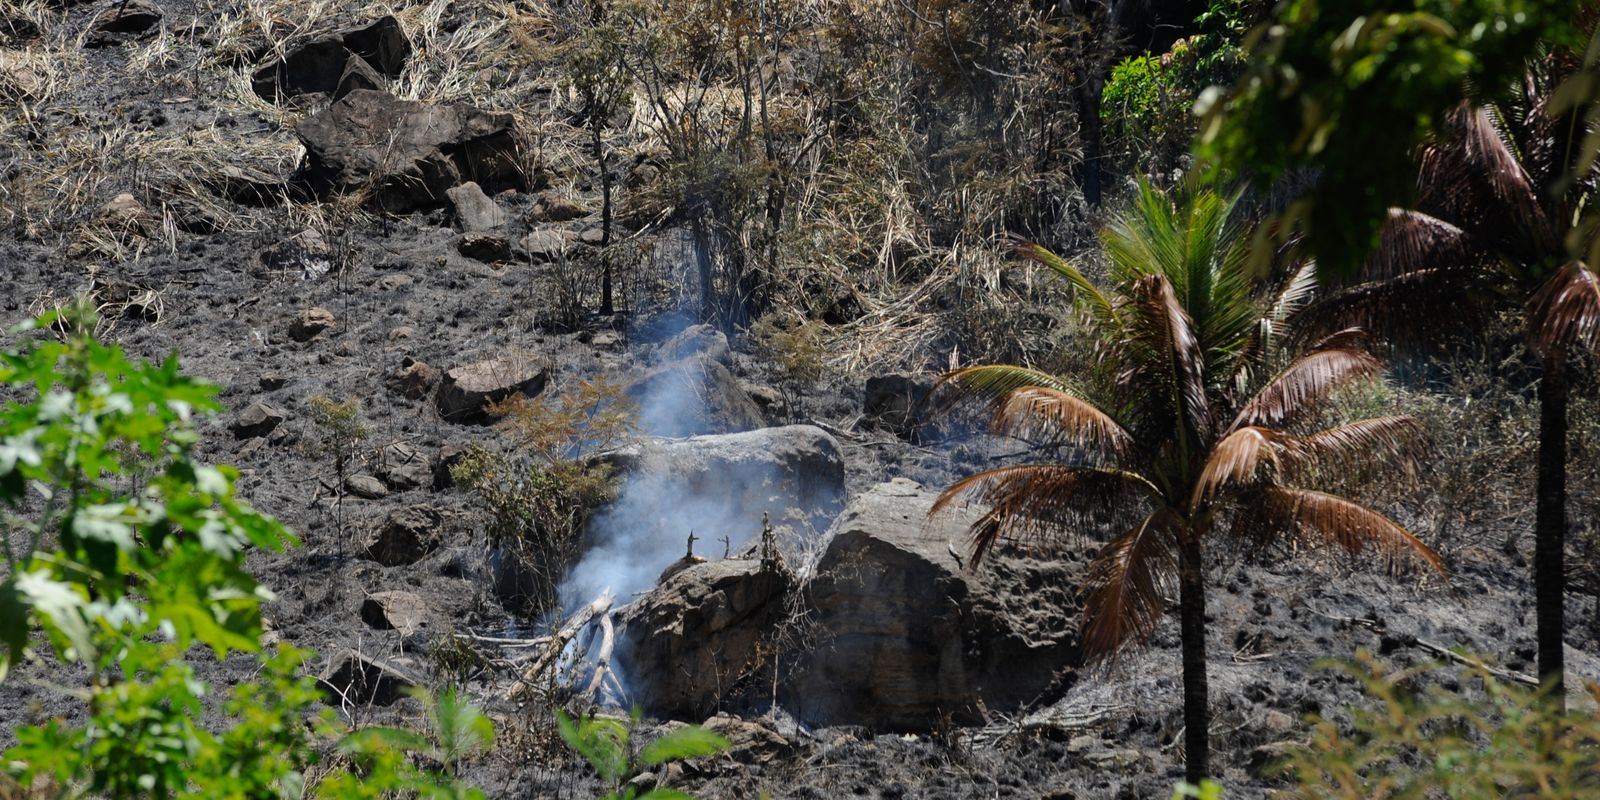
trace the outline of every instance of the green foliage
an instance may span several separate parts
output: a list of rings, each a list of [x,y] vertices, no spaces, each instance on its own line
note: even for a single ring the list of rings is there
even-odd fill
[[[394,792],[406,792],[434,800],[480,800],[485,797],[481,790],[465,786],[456,779],[461,760],[488,750],[494,745],[494,726],[478,707],[465,701],[453,686],[436,695],[418,687],[410,692],[427,707],[431,736],[404,728],[376,726],[362,728],[347,735],[339,744],[339,751],[354,761],[362,773],[339,772],[318,785],[319,798],[383,798]],[[417,762],[437,764],[439,769],[423,769]]]
[[[1209,780],[1204,780],[1198,786],[1186,782],[1178,784],[1174,789],[1172,800],[1183,800],[1183,798],[1193,798],[1197,800],[1220,800],[1223,796],[1223,789],[1221,785]]]
[[[564,741],[593,767],[608,791],[598,800],[688,800],[690,796],[682,792],[661,788],[652,789],[641,795],[629,782],[642,772],[674,762],[720,754],[729,747],[729,742],[718,734],[696,725],[679,728],[653,740],[635,752],[631,734],[642,716],[636,707],[627,723],[617,719],[593,717],[574,720],[559,708],[556,713],[559,733]]]
[[[821,379],[825,370],[827,352],[824,343],[824,323],[814,320],[803,320],[785,325],[778,314],[769,314],[762,317],[752,325],[749,332],[759,353],[779,369],[786,380],[797,385],[810,385]]]
[[[48,314],[15,330],[19,345],[0,355],[0,384],[19,388],[25,395],[0,409],[0,513],[8,576],[0,588],[0,675],[27,650],[29,625],[40,623],[58,658],[98,665],[107,646],[161,632],[181,650],[194,641],[209,647],[220,657],[234,650],[255,651],[261,628],[258,606],[271,594],[242,569],[245,547],[280,549],[295,540],[276,520],[261,514],[234,495],[232,469],[202,465],[190,457],[197,438],[191,419],[196,413],[216,410],[215,389],[180,375],[175,356],[159,364],[129,361],[119,349],[94,340],[92,311]],[[18,552],[10,532],[23,532],[27,544]],[[54,329],[59,338],[40,335]]]
[[[1295,171],[1313,170],[1313,185],[1286,212],[1284,235],[1303,231],[1324,271],[1350,276],[1374,244],[1389,206],[1409,206],[1415,192],[1415,152],[1445,115],[1464,99],[1489,102],[1514,90],[1528,59],[1542,46],[1577,42],[1575,0],[1288,0],[1248,38],[1249,66],[1230,92],[1209,89],[1196,110],[1204,115],[1200,152],[1224,170],[1250,177],[1265,186]]]
[[[1443,675],[1451,690],[1437,684],[1415,688],[1435,668],[1392,673],[1363,652],[1354,664],[1329,664],[1362,684],[1374,705],[1353,710],[1349,729],[1327,719],[1317,719],[1309,743],[1289,755],[1280,768],[1299,785],[1297,797],[1383,800],[1394,798],[1448,797],[1469,800],[1514,797],[1567,798],[1592,797],[1600,790],[1600,718],[1585,710],[1551,716],[1540,692],[1504,683],[1483,667],[1466,667],[1457,675]],[[1600,687],[1589,686],[1590,696],[1600,701]]]

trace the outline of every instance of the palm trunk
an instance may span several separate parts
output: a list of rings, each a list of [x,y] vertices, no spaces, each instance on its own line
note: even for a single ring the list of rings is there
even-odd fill
[[[1539,679],[1551,688],[1551,707],[1559,711],[1565,708],[1564,673],[1564,599],[1566,582],[1564,556],[1566,529],[1566,476],[1569,384],[1564,354],[1557,353],[1546,358],[1539,390],[1540,419],[1535,537],[1534,577],[1535,581]]]
[[[1180,612],[1184,705],[1186,763],[1186,781],[1197,786],[1209,776],[1209,715],[1207,669],[1205,647],[1205,591],[1200,538],[1197,531],[1190,531],[1181,544],[1179,564],[1180,594]]]

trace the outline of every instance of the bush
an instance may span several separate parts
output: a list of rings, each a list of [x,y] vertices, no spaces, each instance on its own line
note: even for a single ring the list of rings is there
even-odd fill
[[[1383,800],[1390,798],[1446,797],[1467,800],[1514,797],[1566,798],[1593,797],[1600,789],[1600,719],[1584,709],[1551,716],[1540,692],[1502,682],[1485,668],[1469,667],[1424,687],[1437,668],[1392,672],[1364,653],[1351,665],[1332,665],[1363,685],[1374,706],[1352,710],[1348,728],[1328,719],[1315,719],[1309,743],[1288,755],[1280,769],[1298,785],[1295,796],[1320,799]],[[1600,686],[1587,687],[1592,699],[1600,702]]]

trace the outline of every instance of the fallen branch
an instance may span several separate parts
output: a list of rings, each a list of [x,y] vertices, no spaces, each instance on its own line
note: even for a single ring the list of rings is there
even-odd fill
[[[573,614],[562,627],[549,638],[548,648],[542,655],[523,671],[520,677],[505,694],[507,701],[520,701],[549,668],[557,662],[571,640],[586,628],[591,620],[609,610],[614,598],[607,592]]]
[[[1399,645],[1414,647],[1435,656],[1462,665],[1477,669],[1502,680],[1536,688],[1541,684],[1537,678],[1526,674],[1492,666],[1482,660],[1462,654],[1441,644],[1407,634],[1393,634],[1378,620],[1367,618],[1349,617],[1324,613],[1312,608],[1313,613],[1333,621],[1362,626],[1382,636],[1388,636]]]

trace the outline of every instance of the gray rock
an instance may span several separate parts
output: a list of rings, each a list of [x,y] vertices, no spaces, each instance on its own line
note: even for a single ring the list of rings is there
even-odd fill
[[[794,586],[786,572],[762,569],[758,560],[723,560],[689,565],[667,578],[659,587],[622,611],[617,657],[649,712],[672,717],[702,718],[716,710],[747,685],[763,683],[759,660],[759,647],[783,615],[783,599]]]
[[[430,392],[438,380],[437,372],[426,363],[407,356],[402,359],[400,366],[386,379],[386,385],[392,390],[411,400],[420,400]]]
[[[459,238],[456,249],[460,255],[482,262],[493,264],[509,261],[513,254],[511,242],[502,234],[486,232],[466,232]]]
[[[344,484],[345,490],[355,497],[366,499],[380,499],[388,495],[389,491],[382,481],[372,475],[362,474],[354,474],[346,477]]]
[[[250,404],[237,415],[231,427],[236,437],[242,439],[262,437],[271,433],[288,417],[285,412],[263,401],[258,401]]]
[[[625,388],[626,393],[641,405],[641,426],[651,435],[675,437],[744,431],[762,427],[766,422],[759,409],[725,366],[707,354],[697,354],[689,358],[650,370]]]
[[[589,207],[578,201],[564,198],[551,192],[542,192],[535,200],[526,219],[531,224],[554,222],[564,222],[588,216],[592,211]]]
[[[578,235],[577,242],[584,245],[592,247],[598,247],[605,243],[605,233],[603,227],[599,226],[591,226],[582,230]]]
[[[428,458],[417,448],[406,442],[395,442],[380,450],[377,475],[388,488],[394,491],[403,491],[420,488],[432,483],[432,468]]]
[[[415,593],[404,591],[384,591],[372,594],[364,600],[360,612],[362,620],[371,627],[378,630],[396,630],[408,637],[429,624],[429,613],[425,602]]]
[[[442,522],[441,514],[432,507],[419,505],[391,511],[367,537],[364,543],[364,553],[367,558],[385,566],[400,566],[412,564],[437,549],[440,543],[439,529]]]
[[[386,85],[385,79],[369,64],[364,59],[350,57],[345,60],[344,69],[332,92],[332,99],[336,101],[357,90],[383,90]]]
[[[558,229],[541,229],[530,232],[519,241],[520,255],[531,263],[538,264],[560,261],[565,258],[574,241],[574,235],[570,231]]]
[[[799,678],[789,688],[808,722],[820,725],[856,724],[879,730],[926,730],[947,718],[958,724],[977,724],[985,710],[1014,710],[1068,684],[1081,661],[1077,642],[1074,573],[1065,563],[992,555],[974,574],[956,556],[980,510],[969,509],[927,519],[936,494],[901,478],[876,487],[855,499],[838,521],[808,590],[807,605],[821,638],[805,659]]]
[[[530,397],[535,396],[543,390],[547,379],[548,367],[545,361],[528,354],[512,352],[498,357],[453,368],[446,372],[436,394],[436,404],[441,416],[450,421],[465,423],[485,423],[491,421],[486,405],[502,402],[518,394]]]
[[[317,681],[323,690],[325,702],[335,706],[364,706],[368,705],[387,706],[404,696],[407,689],[418,684],[396,663],[381,661],[352,650],[330,663],[329,667]]]
[[[336,326],[336,320],[332,312],[322,308],[310,308],[300,310],[290,325],[288,331],[290,338],[298,342],[306,342],[331,329]]]
[[[398,99],[384,92],[356,89],[320,113],[301,121],[295,128],[308,153],[298,179],[317,197],[368,191],[366,203],[380,212],[403,213],[444,204],[447,190],[465,181],[475,181],[488,193],[525,187],[517,159],[518,148],[511,115],[490,113],[465,105],[435,105]]]
[[[270,269],[298,273],[301,280],[311,280],[325,274],[331,270],[335,252],[320,232],[313,229],[306,229],[265,250],[260,256],[263,265]]]
[[[411,45],[399,21],[394,16],[384,16],[365,26],[345,30],[340,35],[346,48],[369,64],[376,72],[390,79],[399,78],[412,51]]]
[[[696,355],[703,355],[724,365],[732,366],[731,350],[726,335],[714,326],[707,324],[700,324],[688,327],[660,344],[656,351],[656,358],[662,362],[678,361]]]
[[[103,46],[119,41],[126,35],[143,33],[157,26],[162,18],[162,11],[150,0],[117,0],[95,16],[88,26],[89,33],[85,40],[85,47]]]
[[[491,230],[504,224],[510,217],[489,197],[484,193],[477,183],[469,181],[447,190],[446,194],[453,206],[456,221],[461,230],[470,232]]]

